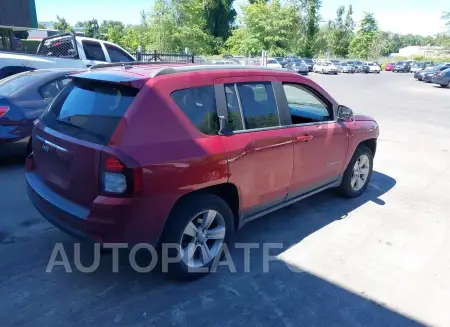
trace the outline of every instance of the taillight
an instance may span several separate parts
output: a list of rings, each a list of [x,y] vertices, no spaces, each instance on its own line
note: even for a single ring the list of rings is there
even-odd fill
[[[442,73],[438,73],[437,76],[444,76],[444,74]]]
[[[111,155],[104,153],[102,160],[102,166],[100,172],[100,189],[101,193],[108,196],[129,197],[139,195],[142,188],[142,170],[140,167],[136,168],[130,168],[117,158]]]
[[[7,106],[0,106],[0,118],[6,114],[9,110],[10,108]]]

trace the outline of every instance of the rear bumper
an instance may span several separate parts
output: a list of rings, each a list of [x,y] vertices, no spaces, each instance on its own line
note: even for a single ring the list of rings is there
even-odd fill
[[[26,173],[26,179],[28,196],[35,207],[48,221],[61,230],[77,238],[90,240],[94,242],[105,243],[126,243],[131,245],[139,243],[149,243],[155,245],[158,241],[170,210],[167,205],[169,203],[168,199],[159,199],[150,200],[142,198],[131,199],[127,198],[109,198],[99,195],[93,202],[91,208],[86,208],[66,199],[49,188],[33,171]]]

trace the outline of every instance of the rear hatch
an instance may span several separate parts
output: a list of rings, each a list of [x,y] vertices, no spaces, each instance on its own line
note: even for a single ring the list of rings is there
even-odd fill
[[[61,92],[43,114],[33,133],[33,148],[35,171],[47,186],[62,196],[82,206],[89,207],[99,193],[99,172],[102,153],[109,141],[119,122],[134,100],[140,90],[129,83],[123,85],[117,78],[108,80],[90,79],[89,77],[99,78],[99,73],[84,73],[75,78]]]

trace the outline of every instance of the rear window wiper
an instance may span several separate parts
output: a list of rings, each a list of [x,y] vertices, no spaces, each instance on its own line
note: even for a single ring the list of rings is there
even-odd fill
[[[75,124],[68,120],[64,119],[57,118],[56,121],[59,123],[76,128],[83,131],[93,135],[97,137],[98,139],[103,140],[104,140],[105,136],[98,133],[92,131],[88,129],[86,129],[79,125]]]

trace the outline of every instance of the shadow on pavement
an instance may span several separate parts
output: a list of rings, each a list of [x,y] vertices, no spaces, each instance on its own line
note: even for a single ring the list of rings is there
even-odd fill
[[[244,272],[242,251],[232,251],[238,273],[230,273],[226,268],[194,282],[184,283],[170,281],[160,272],[141,274],[130,268],[127,251],[122,251],[118,263],[119,273],[112,273],[112,255],[102,256],[99,268],[94,273],[80,273],[73,264],[73,245],[75,241],[61,232],[56,242],[62,241],[71,263],[72,272],[67,274],[62,266],[56,267],[52,273],[44,272],[56,240],[41,240],[45,248],[35,249],[37,276],[32,279],[21,276],[16,282],[13,276],[3,286],[3,292],[8,294],[0,304],[0,324],[9,326],[78,326],[90,324],[97,326],[202,326],[377,326],[421,326],[421,324],[366,298],[342,288],[306,272],[292,272],[283,261],[272,261],[269,272],[262,272],[263,255],[261,250],[253,250],[250,261],[251,272]],[[281,242],[287,248],[334,221],[345,218],[348,213],[370,201],[385,205],[379,197],[396,185],[395,179],[374,171],[371,183],[366,192],[360,198],[346,199],[329,192],[312,197],[245,226],[236,237],[236,242]],[[87,266],[93,263],[92,245],[82,244],[82,262]],[[27,294],[16,294],[14,290],[17,283],[27,290]],[[142,254],[137,261],[143,266],[149,263]],[[1,324],[4,319],[8,324]]]
[[[0,144],[0,169],[6,167],[16,165],[20,165],[25,163],[27,144],[26,142],[17,142],[19,143],[7,144]]]

